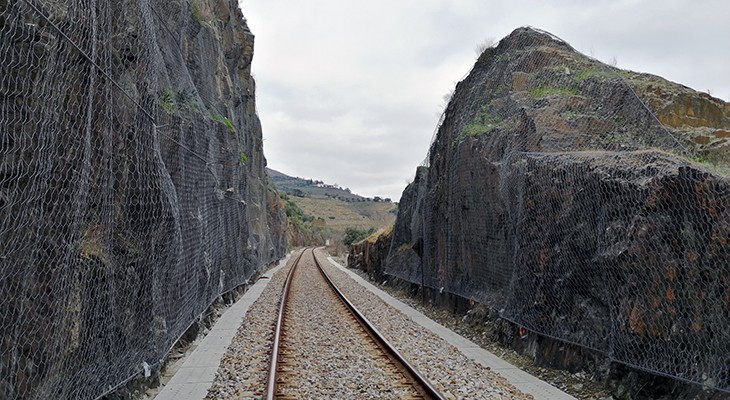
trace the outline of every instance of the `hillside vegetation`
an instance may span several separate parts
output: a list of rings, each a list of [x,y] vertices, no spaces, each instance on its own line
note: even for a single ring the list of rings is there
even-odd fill
[[[366,230],[373,229],[378,230],[386,228],[394,222],[398,204],[377,197],[368,198],[354,194],[347,190],[315,180],[292,177],[268,168],[269,175],[280,193],[280,197],[287,203],[286,208],[290,221],[289,242],[291,246],[299,246],[311,244],[323,245],[329,240],[332,253],[339,253],[343,251],[342,241],[348,228]]]

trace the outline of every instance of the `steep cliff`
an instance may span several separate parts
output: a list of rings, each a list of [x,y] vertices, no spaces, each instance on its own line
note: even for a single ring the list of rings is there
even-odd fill
[[[254,40],[235,0],[129,0],[66,2],[52,0],[0,1],[0,153],[0,208],[0,398],[95,398],[131,379],[159,368],[172,345],[216,298],[254,277],[262,266],[280,257],[286,249],[284,208],[266,178],[260,124],[255,111],[255,84],[250,72]]]
[[[582,55],[555,36],[530,28],[519,28],[480,56],[470,74],[457,86],[429,152],[429,168],[419,169],[416,180],[404,192],[384,272],[444,292],[475,300],[500,311],[502,317],[539,334],[601,352],[609,360],[710,387],[730,390],[728,362],[730,314],[730,184],[727,174],[729,149],[726,132],[730,129],[730,110],[727,103],[658,77],[619,70]]]

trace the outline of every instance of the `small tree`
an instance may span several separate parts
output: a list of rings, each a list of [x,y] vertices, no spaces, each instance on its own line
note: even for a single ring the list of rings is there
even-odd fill
[[[346,246],[350,246],[353,243],[358,242],[366,238],[375,232],[375,228],[364,229],[364,228],[349,227],[345,229],[345,234],[343,238],[343,242]]]
[[[478,57],[488,49],[496,46],[497,43],[496,40],[492,37],[488,38],[487,38],[480,43],[475,47],[475,51],[477,56]]]

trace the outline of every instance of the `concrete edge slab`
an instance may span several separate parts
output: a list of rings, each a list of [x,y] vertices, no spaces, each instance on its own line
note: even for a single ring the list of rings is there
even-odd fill
[[[432,320],[423,314],[378,288],[355,273],[340,264],[331,257],[327,257],[328,261],[333,265],[346,273],[362,286],[375,294],[388,304],[407,315],[415,322],[439,336],[455,347],[467,357],[484,366],[489,368],[503,377],[518,389],[525,393],[532,395],[537,400],[576,400],[576,398],[505,361],[471,341]]]
[[[223,356],[230,345],[248,310],[261,294],[273,275],[286,265],[291,256],[291,252],[279,262],[277,266],[265,272],[244,294],[238,301],[224,312],[209,332],[200,342],[196,349],[187,356],[183,364],[155,398],[155,400],[201,400],[206,396],[212,384],[219,365]]]

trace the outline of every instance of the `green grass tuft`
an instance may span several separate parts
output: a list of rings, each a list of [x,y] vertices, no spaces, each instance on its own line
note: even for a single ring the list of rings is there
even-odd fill
[[[203,19],[202,12],[200,4],[198,0],[193,0],[192,3],[192,13],[193,19],[202,27],[206,26],[205,25],[205,21]]]
[[[158,96],[157,100],[161,107],[172,114],[175,110],[174,93],[171,89],[163,89],[161,93]]]
[[[178,111],[200,111],[201,107],[197,97],[197,93],[193,90],[188,91],[184,90],[180,91],[176,91],[172,89],[166,88],[160,92],[157,98],[159,104],[166,110],[171,113]]]
[[[471,138],[478,137],[493,131],[499,125],[503,122],[502,118],[496,115],[491,114],[489,107],[489,105],[484,105],[482,109],[472,121],[464,127],[462,131],[452,144],[453,148],[455,148],[462,141],[467,138]]]
[[[504,120],[500,117],[491,113],[488,105],[484,105],[482,109],[472,121],[464,127],[461,135],[465,137],[476,137],[492,131],[498,125]]]
[[[225,119],[224,117],[224,122],[227,128],[228,128],[230,132],[235,133],[235,128],[230,120],[226,117]]]
[[[209,109],[209,113],[212,120],[216,122],[224,124],[230,132],[234,133],[236,132],[235,127],[230,119],[226,117],[224,117],[214,112]]]

